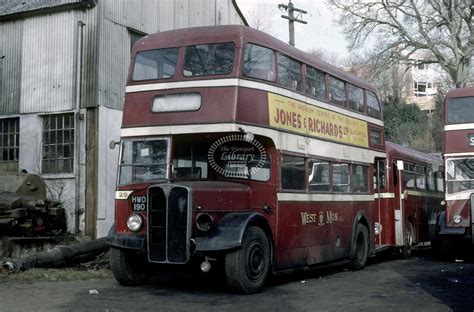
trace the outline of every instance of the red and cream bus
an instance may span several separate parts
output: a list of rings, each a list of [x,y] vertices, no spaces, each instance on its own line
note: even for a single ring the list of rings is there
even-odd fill
[[[444,111],[444,145],[443,156],[445,160],[446,174],[446,200],[445,213],[442,214],[439,223],[440,229],[439,233],[441,238],[454,239],[457,241],[466,241],[473,245],[474,241],[474,204],[472,198],[474,191],[474,87],[469,87],[452,90],[446,95]]]
[[[114,235],[111,239],[111,267],[118,282],[123,285],[133,285],[145,282],[148,276],[148,264],[158,263],[160,268],[197,263],[205,273],[222,262],[229,288],[245,293],[253,293],[261,290],[269,274],[284,272],[339,260],[349,260],[353,269],[363,269],[368,255],[374,254],[374,194],[372,177],[376,158],[385,158],[384,134],[381,109],[374,88],[366,82],[294,48],[264,33],[242,26],[219,26],[168,31],[144,37],[134,46],[126,92],[121,134],[119,174],[116,196],[115,224]]]
[[[444,199],[444,169],[441,157],[430,155],[390,142],[385,142],[387,158],[378,160],[376,167],[375,184],[376,192],[375,196],[376,200],[375,217],[376,224],[375,229],[377,250],[389,247],[398,249],[403,257],[408,258],[415,245],[434,242],[436,237],[436,221],[443,208],[442,203]]]

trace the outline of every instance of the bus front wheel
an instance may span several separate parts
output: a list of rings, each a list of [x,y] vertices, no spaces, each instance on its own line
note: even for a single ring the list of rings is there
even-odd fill
[[[367,261],[368,254],[369,248],[369,237],[367,228],[363,225],[359,223],[356,228],[355,235],[355,249],[354,256],[350,264],[351,269],[355,270],[359,270],[364,268]]]
[[[124,250],[115,248],[110,248],[110,266],[113,274],[116,279],[120,285],[125,286],[137,286],[145,284],[148,281],[149,277],[148,263],[144,256],[139,254]]]
[[[255,293],[261,291],[264,285],[270,270],[270,256],[271,250],[269,241],[266,235],[262,229],[258,227],[252,226],[247,229],[244,235],[241,248],[227,253],[225,259],[225,271],[228,285],[232,289],[239,292],[247,294]]]

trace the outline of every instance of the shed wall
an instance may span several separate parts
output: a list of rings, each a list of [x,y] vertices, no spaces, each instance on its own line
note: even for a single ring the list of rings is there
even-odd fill
[[[74,62],[75,14],[71,12],[60,12],[62,13],[36,16],[24,20],[22,51],[21,92],[20,112],[25,113],[63,111],[72,109],[74,104]]]
[[[22,58],[21,51],[22,50],[23,24],[22,20],[12,21],[0,23],[0,106],[0,115],[5,115],[18,114],[20,110],[21,78],[21,62]]]

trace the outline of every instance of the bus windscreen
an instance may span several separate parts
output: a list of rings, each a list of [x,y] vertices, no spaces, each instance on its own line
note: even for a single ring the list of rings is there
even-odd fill
[[[448,100],[447,109],[447,123],[449,124],[470,123],[474,122],[474,97],[463,97],[461,98],[453,98]]]

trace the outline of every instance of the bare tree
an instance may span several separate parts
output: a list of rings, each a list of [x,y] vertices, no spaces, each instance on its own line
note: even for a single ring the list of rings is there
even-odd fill
[[[353,51],[349,57],[344,60],[344,68],[351,73],[357,76],[369,81],[378,87],[380,99],[383,101],[388,101],[397,102],[402,99],[406,91],[406,82],[407,68],[406,64],[391,62],[380,55],[377,49],[373,51]]]
[[[379,52],[379,56],[390,62],[407,61],[414,52],[421,50],[430,52],[432,58],[421,61],[425,63],[438,63],[451,78],[456,87],[465,86],[469,81],[470,63],[474,48],[474,36],[473,23],[474,5],[472,0],[327,0],[329,4],[338,10],[338,23],[344,26],[346,35],[351,41],[351,49],[361,48],[372,40],[376,40],[376,47],[383,47]]]
[[[259,1],[255,10],[252,10],[248,15],[248,19],[250,26],[251,27],[258,30],[265,32],[269,31],[271,27],[273,14],[272,10],[267,8]]]
[[[331,52],[323,48],[313,48],[309,50],[306,52],[317,58],[322,60],[335,66],[342,67],[340,66],[344,63],[344,59],[337,53],[333,52]]]

